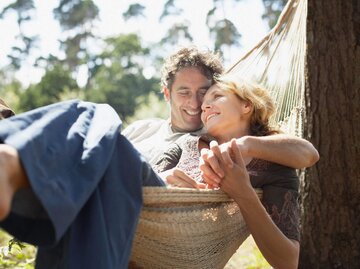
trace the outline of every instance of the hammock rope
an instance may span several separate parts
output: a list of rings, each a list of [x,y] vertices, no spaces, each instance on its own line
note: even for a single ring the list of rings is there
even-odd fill
[[[268,89],[276,104],[277,108],[275,115],[271,120],[273,124],[279,125],[284,132],[303,137],[304,105],[305,99],[304,93],[305,81],[304,75],[305,71],[306,31],[307,0],[289,0],[279,18],[277,23],[271,31],[256,45],[238,61],[234,65],[229,68],[227,72],[242,76],[254,81]]]
[[[144,203],[133,244],[132,254],[130,260],[138,268],[223,268],[233,254],[247,237],[249,233],[238,206],[225,194],[219,190],[204,190],[163,187],[143,187],[143,193]],[[227,71],[257,82],[269,90],[277,106],[277,110],[272,120],[273,124],[278,124],[284,132],[299,136],[303,135],[304,91],[304,73],[305,65],[307,0],[289,0],[273,29],[251,50],[231,67]],[[262,192],[257,192],[260,198]]]

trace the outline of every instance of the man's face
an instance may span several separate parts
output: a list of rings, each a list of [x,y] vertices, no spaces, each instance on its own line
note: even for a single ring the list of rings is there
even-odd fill
[[[201,116],[201,107],[204,96],[207,90],[211,85],[212,81],[202,74],[198,68],[194,67],[186,67],[177,72],[171,90],[164,88],[164,93],[166,100],[170,102],[171,110],[171,118],[172,127],[178,131],[189,132],[196,131],[202,127]]]

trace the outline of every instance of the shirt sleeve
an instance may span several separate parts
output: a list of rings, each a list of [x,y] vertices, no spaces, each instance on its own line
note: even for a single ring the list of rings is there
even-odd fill
[[[156,172],[160,173],[173,168],[177,165],[179,161],[182,154],[182,150],[178,143],[173,143],[168,149],[168,150],[163,153],[153,167],[153,168]]]
[[[251,167],[249,173],[253,187],[263,189],[262,203],[270,216],[279,229],[289,238],[299,241],[300,239],[300,218],[299,197],[299,193],[298,189],[299,185],[299,179],[296,173],[295,169],[273,163],[267,162],[259,159],[256,164]]]

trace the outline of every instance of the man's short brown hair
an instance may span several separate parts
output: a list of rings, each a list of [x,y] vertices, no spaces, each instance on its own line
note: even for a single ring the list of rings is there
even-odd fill
[[[223,70],[223,66],[220,59],[219,55],[207,50],[200,51],[196,46],[191,46],[182,48],[175,53],[171,55],[165,60],[161,73],[161,84],[171,90],[172,85],[174,81],[176,73],[183,68],[188,67],[195,67],[199,69],[207,78],[212,80],[222,74]]]

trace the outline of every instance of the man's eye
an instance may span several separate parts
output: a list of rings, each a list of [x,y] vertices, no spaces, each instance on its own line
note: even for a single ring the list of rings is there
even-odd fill
[[[204,89],[204,90],[199,91],[199,95],[202,96],[204,96],[206,94],[207,90],[208,89]]]
[[[224,95],[219,94],[215,94],[214,97],[214,99],[217,99],[223,96]]]
[[[186,96],[190,93],[186,92],[180,91],[182,92],[179,92],[177,93],[182,96]]]

